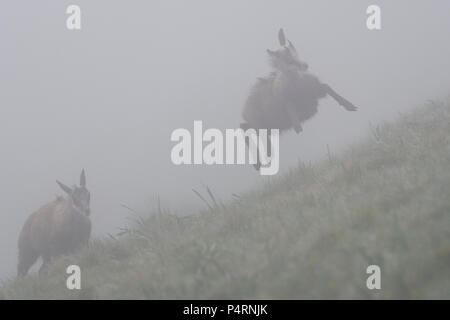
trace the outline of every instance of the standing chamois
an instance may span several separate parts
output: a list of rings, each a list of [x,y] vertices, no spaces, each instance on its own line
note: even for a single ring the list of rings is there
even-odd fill
[[[29,269],[41,255],[43,262],[39,272],[40,273],[45,269],[51,259],[60,255],[72,253],[77,249],[87,244],[89,240],[91,231],[91,223],[89,218],[90,212],[90,193],[86,187],[86,179],[84,169],[80,177],[80,186],[75,186],[71,188],[58,181],[56,181],[63,191],[67,192],[67,198],[59,197],[55,200],[43,206],[26,220],[19,237],[18,244],[19,251],[17,272],[20,277],[26,275]]]
[[[242,116],[245,122],[240,124],[243,130],[252,129],[279,129],[280,133],[293,128],[298,135],[302,130],[302,123],[314,116],[318,110],[318,100],[329,95],[348,111],[356,111],[357,107],[334,91],[330,86],[322,82],[314,75],[308,72],[308,64],[300,60],[297,51],[291,42],[286,40],[283,30],[279,29],[278,38],[281,48],[275,51],[267,50],[272,66],[275,70],[268,76],[264,78],[260,78],[253,88],[243,108]],[[258,159],[255,169],[259,170],[261,164]],[[270,151],[270,138],[268,144]]]

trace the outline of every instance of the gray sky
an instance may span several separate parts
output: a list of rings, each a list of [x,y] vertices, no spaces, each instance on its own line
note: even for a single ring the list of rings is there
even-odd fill
[[[264,182],[268,177],[261,177],[250,166],[175,166],[170,162],[171,131],[183,127],[192,130],[193,120],[203,120],[204,126],[222,129],[239,127],[242,106],[255,78],[269,73],[265,49],[277,49],[277,31],[281,26],[315,74],[360,108],[357,113],[348,113],[329,98],[321,102],[318,115],[305,125],[301,136],[289,133],[281,137],[281,173],[295,165],[299,159],[318,160],[325,154],[327,143],[333,152],[365,137],[370,122],[374,123],[395,118],[402,112],[427,100],[448,96],[450,80],[450,46],[447,39],[450,29],[450,1],[422,1],[209,1],[9,1],[0,3],[0,146],[1,150],[0,191],[2,198],[0,205],[0,278],[15,275],[17,238],[26,217],[60,192],[55,182],[56,178],[70,185],[77,182],[81,168],[86,168],[88,185],[92,193],[93,231],[95,235],[103,235],[126,223],[127,211],[119,206],[122,202],[141,211],[151,209],[156,195],[160,195],[163,205],[182,213],[202,205],[190,189],[208,185],[222,199],[227,200],[231,193],[241,193]],[[79,4],[82,11],[82,31],[67,31],[65,24],[68,4]],[[376,3],[382,8],[382,31],[369,31],[366,27],[366,7]]]

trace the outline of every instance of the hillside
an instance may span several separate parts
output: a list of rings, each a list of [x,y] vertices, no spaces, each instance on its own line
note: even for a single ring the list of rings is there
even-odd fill
[[[325,161],[315,164],[301,163],[287,175],[272,179],[269,183],[246,195],[236,196],[232,202],[224,204],[217,202],[206,190],[201,192],[210,208],[193,216],[181,218],[159,208],[146,219],[136,218],[135,227],[125,230],[117,238],[93,240],[89,248],[73,256],[62,257],[52,265],[48,276],[30,275],[23,279],[5,281],[0,291],[0,297],[7,299],[59,299],[63,298],[150,299],[223,299],[254,298],[258,299],[345,298],[379,299],[394,298],[450,298],[450,101],[430,103],[402,117],[398,121],[373,128],[369,138],[338,155],[332,154]],[[82,290],[68,290],[65,286],[66,279],[65,266],[78,263],[82,270]],[[381,290],[367,290],[366,285],[366,267],[372,263],[381,267]]]

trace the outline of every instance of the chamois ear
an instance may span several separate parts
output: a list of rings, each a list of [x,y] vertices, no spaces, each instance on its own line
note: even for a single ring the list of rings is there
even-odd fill
[[[63,191],[64,191],[68,194],[70,195],[72,193],[72,189],[64,184],[60,182],[57,179],[56,181],[57,183]]]
[[[83,169],[80,176],[80,185],[81,187],[85,187],[86,185],[86,183],[85,170]]]
[[[286,44],[286,40],[284,32],[282,28],[281,28],[278,33],[278,39],[281,46],[285,46]]]

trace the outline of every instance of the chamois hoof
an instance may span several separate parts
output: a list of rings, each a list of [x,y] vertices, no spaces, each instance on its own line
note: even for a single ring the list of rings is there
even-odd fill
[[[296,133],[297,134],[301,133],[303,130],[302,126],[301,125],[297,125],[299,126],[294,127],[294,129]]]

